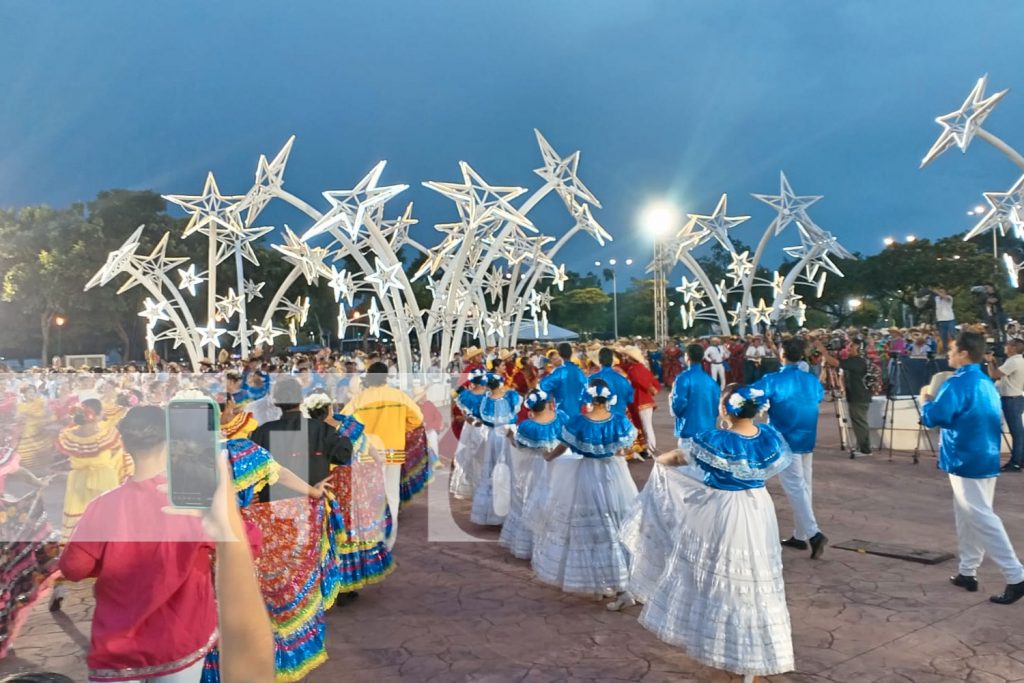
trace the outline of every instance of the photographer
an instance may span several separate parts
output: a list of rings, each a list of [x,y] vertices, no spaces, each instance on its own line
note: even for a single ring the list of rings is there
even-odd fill
[[[997,361],[992,351],[988,351],[985,356],[989,376],[995,380],[999,394],[1003,415],[1011,435],[1012,443],[1012,451],[1010,460],[1000,468],[1005,472],[1020,472],[1024,463],[1024,398],[1024,355],[1024,340],[1016,338],[1007,341],[1005,345],[1006,357],[1005,361],[997,367]]]
[[[817,349],[828,366],[841,368],[843,374],[845,389],[845,394],[849,409],[850,419],[857,445],[854,455],[864,456],[871,455],[870,436],[867,415],[872,398],[872,393],[868,386],[869,364],[862,354],[862,340],[854,337],[846,349],[846,357],[841,359],[830,354],[829,349],[818,343]]]
[[[944,287],[936,287],[933,292],[934,296],[935,316],[939,336],[941,340],[943,353],[947,351],[949,342],[954,336],[956,332],[956,325],[955,316],[953,308],[954,299]]]

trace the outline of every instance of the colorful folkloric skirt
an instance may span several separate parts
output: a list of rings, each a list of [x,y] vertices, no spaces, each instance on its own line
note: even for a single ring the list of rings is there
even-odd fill
[[[45,598],[57,574],[57,564],[59,556],[58,533],[52,529],[45,515],[43,500],[37,492],[16,500],[0,497],[0,532],[7,542],[0,543],[0,659],[5,656],[34,604]]]
[[[383,472],[380,464],[371,459],[356,461],[351,465],[334,467],[329,478],[334,493],[330,496],[330,524],[336,561],[335,573],[337,592],[342,593],[352,592],[382,581],[394,570],[393,556],[383,541],[391,533],[391,517],[384,492]]]
[[[400,497],[402,506],[407,504],[433,480],[433,471],[424,427],[418,427],[406,433],[406,448],[405,461],[402,466],[400,485]]]

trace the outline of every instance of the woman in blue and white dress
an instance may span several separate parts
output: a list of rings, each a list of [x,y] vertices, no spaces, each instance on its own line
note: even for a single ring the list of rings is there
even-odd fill
[[[626,551],[619,539],[621,525],[637,495],[637,488],[631,477],[624,457],[636,438],[636,431],[626,414],[612,414],[609,409],[616,399],[607,383],[600,378],[592,378],[582,392],[581,402],[589,412],[571,417],[563,427],[558,446],[544,455],[550,461],[568,452],[581,456],[577,461],[552,470],[542,531],[535,539],[533,567],[538,579],[560,587],[564,592],[610,597],[627,590],[628,562]]]
[[[756,676],[780,674],[794,669],[790,616],[786,603],[781,550],[775,509],[764,482],[781,472],[793,458],[785,439],[769,424],[755,424],[753,418],[768,408],[763,392],[753,388],[731,385],[725,389],[720,411],[729,428],[708,430],[694,437],[687,464],[681,449],[659,456],[661,498],[653,507],[673,510],[668,534],[632,534],[633,519],[625,527],[624,539],[634,556],[648,562],[665,564],[660,577],[652,586],[630,586],[646,600],[639,622],[664,642],[681,647],[687,656],[715,668],[743,675],[748,682]],[[639,522],[641,529],[649,524],[647,516]],[[644,515],[640,504],[632,514]]]
[[[523,421],[508,438],[512,441],[511,459],[512,473],[512,495],[508,514],[505,519],[498,543],[509,550],[513,556],[519,559],[530,559],[533,551],[533,533],[527,521],[527,504],[534,495],[536,485],[543,481],[548,463],[543,457],[543,453],[558,447],[563,421],[560,414],[555,411],[552,397],[546,392],[538,388],[530,392],[525,399],[525,406],[530,412],[530,417]]]
[[[519,394],[505,385],[503,376],[490,372],[487,376],[487,391],[479,405],[479,418],[487,430],[483,461],[475,484],[470,520],[473,524],[495,526],[502,525],[508,510],[511,486],[511,445],[506,436],[514,427],[521,400]],[[499,470],[509,477],[497,477]]]
[[[454,454],[449,489],[451,495],[458,499],[472,499],[476,482],[483,458],[486,434],[479,420],[479,406],[487,390],[485,385],[487,373],[482,367],[471,371],[468,375],[468,386],[459,390],[455,400],[456,404],[465,417],[464,423],[458,445]]]

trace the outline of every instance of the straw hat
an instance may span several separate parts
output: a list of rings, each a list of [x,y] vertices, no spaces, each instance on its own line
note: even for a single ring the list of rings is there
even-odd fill
[[[503,349],[499,351],[498,356],[499,360],[504,361],[516,354],[513,350],[509,349]]]
[[[630,345],[622,348],[621,351],[622,354],[639,363],[646,363],[646,360],[642,351],[636,346]]]
[[[464,349],[462,355],[464,361],[468,361],[474,358],[481,356],[484,352],[479,348],[475,344]]]

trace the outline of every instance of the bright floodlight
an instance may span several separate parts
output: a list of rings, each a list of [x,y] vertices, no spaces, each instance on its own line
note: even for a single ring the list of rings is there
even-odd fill
[[[680,213],[677,207],[668,201],[662,200],[651,203],[643,209],[640,218],[640,224],[642,229],[649,234],[656,237],[666,234],[679,224]]]
[[[983,205],[978,205],[974,207],[974,211],[976,214],[980,214],[985,213],[986,209]]]
[[[615,266],[617,262],[615,258],[611,258],[608,262],[610,266]]]
[[[908,243],[912,243],[916,240],[916,236],[912,234],[906,236],[906,242]]]
[[[894,238],[890,237],[885,237],[883,240],[884,245],[887,246],[891,246],[895,242]]]
[[[629,266],[633,264],[633,259],[629,258],[627,258],[625,262],[625,265]]]
[[[848,305],[851,310],[856,310],[860,308],[863,302],[860,298],[853,297],[848,300]]]
[[[595,267],[600,267],[601,265],[601,261],[595,261],[594,263]]]

